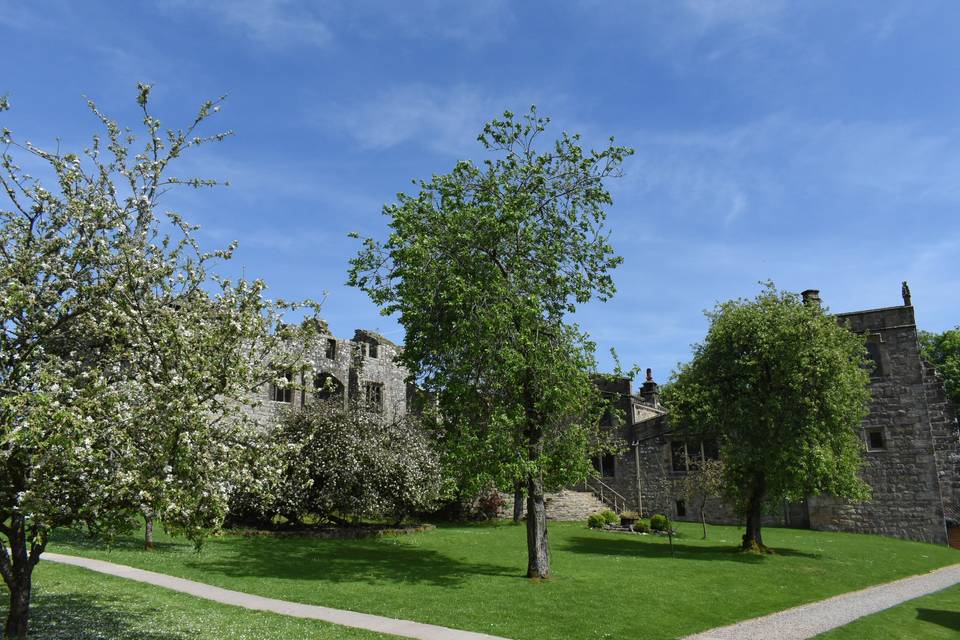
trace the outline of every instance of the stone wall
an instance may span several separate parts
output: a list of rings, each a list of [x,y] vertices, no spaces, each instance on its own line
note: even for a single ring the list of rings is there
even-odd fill
[[[816,529],[864,532],[939,543],[946,543],[943,508],[927,398],[928,390],[918,344],[913,306],[902,306],[837,315],[838,320],[854,331],[866,335],[878,367],[871,381],[872,400],[869,414],[860,427],[865,444],[873,443],[864,454],[863,479],[871,486],[872,496],[868,502],[852,504],[827,496],[809,498],[809,524]]]
[[[683,521],[699,521],[699,504],[685,498],[682,485],[687,472],[674,470],[671,451],[671,435],[664,424],[641,433],[639,438],[634,438],[625,452],[616,459],[615,477],[606,477],[602,480],[626,497],[630,509],[641,511],[645,517],[658,513]],[[705,519],[710,523],[721,524],[741,524],[741,520],[730,505],[718,498],[708,498],[704,506]],[[779,506],[769,515],[764,517],[764,524],[783,524],[784,518]],[[684,501],[686,514],[680,515],[678,501]],[[638,462],[640,483],[637,485],[637,475]],[[658,428],[661,433],[649,433]]]
[[[954,408],[950,406],[942,382],[933,368],[920,357],[913,306],[906,305],[836,315],[838,322],[867,337],[870,352],[877,365],[871,379],[872,407],[859,429],[866,448],[862,477],[872,489],[871,500],[855,505],[829,496],[811,497],[803,504],[773,506],[764,523],[879,534],[938,543],[946,542],[945,519],[960,526],[960,430]],[[677,519],[698,520],[697,504],[685,504],[686,516],[679,516],[677,501],[683,498],[681,484],[684,473],[673,469],[671,454],[671,434],[665,415],[653,420],[648,415],[629,427],[616,427],[626,449],[601,480],[623,495],[633,510],[642,507],[643,514],[663,513]],[[709,522],[740,524],[732,508],[719,499],[710,499],[705,506],[706,517]]]

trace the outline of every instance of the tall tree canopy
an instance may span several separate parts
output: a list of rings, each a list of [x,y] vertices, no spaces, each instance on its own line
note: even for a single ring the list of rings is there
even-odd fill
[[[462,483],[474,489],[491,480],[507,488],[520,478],[527,488],[528,576],[544,578],[549,574],[544,488],[581,480],[589,473],[587,449],[596,430],[595,393],[589,374],[594,369],[593,344],[566,316],[593,297],[605,300],[615,293],[611,272],[619,263],[604,229],[606,207],[613,203],[604,181],[619,174],[621,163],[632,151],[612,143],[601,151],[584,152],[576,135],[563,134],[545,152],[536,146],[549,121],[532,111],[519,119],[509,112],[486,125],[478,140],[493,157],[479,166],[463,160],[450,172],[419,183],[420,191],[414,195],[399,194],[397,203],[384,208],[392,232],[385,243],[367,239],[351,266],[350,283],[366,291],[386,314],[397,314],[406,334],[402,361],[426,388],[437,394],[443,419],[445,450]]]
[[[189,128],[164,131],[148,109],[149,85],[138,87],[146,144],[138,151],[131,150],[135,136],[89,104],[105,130],[83,154],[67,154],[18,143],[7,129],[2,130],[0,183],[8,199],[0,207],[0,459],[0,532],[9,544],[0,545],[0,572],[11,593],[5,636],[23,638],[27,635],[32,573],[54,528],[83,524],[105,536],[132,529],[145,513],[198,541],[223,519],[230,484],[241,481],[232,460],[246,443],[241,405],[252,389],[273,375],[266,363],[294,359],[282,341],[280,312],[289,305],[273,305],[262,299],[263,283],[218,279],[208,270],[218,260],[229,258],[233,248],[205,254],[193,240],[194,228],[175,214],[161,215],[156,210],[161,193],[179,183],[197,187],[213,184],[205,180],[168,177],[168,166],[192,147],[221,139],[227,134],[200,135],[197,128],[220,107],[216,102],[204,103]],[[47,184],[26,174],[17,164],[23,156],[50,178]]]
[[[754,300],[737,299],[722,303],[707,314],[711,324],[704,342],[695,346],[692,361],[682,365],[665,392],[665,401],[676,429],[718,437],[727,496],[746,517],[745,550],[762,549],[761,518],[764,505],[826,493],[850,499],[864,499],[869,489],[858,476],[864,446],[857,429],[867,411],[870,394],[864,339],[840,325],[816,304],[804,304],[796,294],[777,291],[770,282]]]
[[[921,331],[919,335],[922,356],[933,364],[944,379],[947,392],[956,411],[960,414],[960,326],[938,333]]]

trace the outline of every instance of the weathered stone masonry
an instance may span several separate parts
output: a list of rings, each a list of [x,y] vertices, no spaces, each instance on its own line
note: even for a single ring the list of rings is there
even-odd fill
[[[829,497],[812,497],[808,499],[810,527],[818,529],[857,531],[942,543],[947,541],[945,506],[956,503],[956,469],[950,470],[946,464],[957,451],[957,439],[944,397],[938,402],[942,387],[932,367],[921,359],[913,305],[901,306],[838,314],[836,319],[854,331],[866,336],[870,353],[876,364],[871,379],[872,401],[869,414],[860,427],[867,448],[862,476],[872,489],[872,499],[861,504],[848,504]]]
[[[273,385],[263,385],[256,393],[256,402],[252,402],[248,411],[259,423],[267,425],[275,421],[278,411],[288,407],[302,406],[317,397],[332,397],[341,399],[345,404],[352,398],[364,400],[380,408],[387,416],[400,416],[406,414],[408,398],[407,370],[394,361],[401,348],[377,333],[367,330],[357,329],[352,340],[337,338],[332,335],[320,336],[304,356],[313,370],[294,381],[294,388],[287,394],[279,393]]]
[[[939,543],[947,542],[948,528],[960,528],[960,434],[955,409],[949,404],[942,381],[932,366],[920,356],[914,309],[905,286],[904,305],[838,314],[837,320],[867,338],[868,349],[877,366],[871,377],[872,402],[869,413],[859,428],[866,448],[862,476],[872,489],[871,501],[855,505],[829,497],[811,497],[802,504],[782,505],[768,521],[818,529],[873,533]],[[683,503],[678,484],[685,474],[684,464],[695,457],[712,454],[707,446],[680,440],[672,435],[667,419],[657,400],[656,385],[648,379],[639,394],[632,396],[628,380],[620,391],[625,414],[631,416],[630,424],[612,426],[629,446],[623,454],[601,466],[601,481],[629,499],[629,505],[647,515],[659,512],[681,519],[696,519],[693,506]],[[706,503],[707,520],[719,523],[734,523],[738,521],[731,509],[717,499]],[[819,303],[819,293],[812,290],[803,295],[808,301]]]
[[[872,405],[860,429],[866,448],[863,476],[873,491],[871,501],[852,505],[829,497],[813,497],[798,505],[785,505],[768,521],[819,529],[864,532],[942,543],[947,541],[948,525],[960,530],[960,429],[939,375],[920,355],[914,311],[907,294],[901,306],[838,314],[838,321],[867,336],[869,351],[877,365],[871,379]],[[608,425],[627,445],[622,454],[595,460],[599,481],[619,494],[629,509],[641,510],[645,515],[664,513],[679,519],[697,519],[694,506],[684,504],[679,487],[688,463],[700,456],[713,456],[709,443],[684,442],[672,434],[665,410],[659,404],[659,389],[649,372],[646,381],[635,395],[628,380],[598,380],[602,391],[615,400],[617,411],[610,415]],[[320,396],[363,399],[381,407],[386,415],[403,415],[408,409],[411,390],[406,381],[407,371],[393,360],[402,348],[372,331],[356,330],[352,341],[323,335],[305,356],[315,372],[298,380],[289,394],[278,393],[270,384],[259,389],[249,411],[262,424],[273,424],[280,409],[303,405]],[[580,518],[600,505],[582,493],[560,492],[551,504],[551,517]],[[706,504],[706,518],[713,523],[737,523],[737,518],[730,508],[718,499]],[[805,296],[819,302],[816,291],[807,291]]]

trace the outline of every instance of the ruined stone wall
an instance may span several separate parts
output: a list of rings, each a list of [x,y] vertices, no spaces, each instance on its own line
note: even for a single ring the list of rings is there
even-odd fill
[[[872,498],[864,503],[852,504],[829,497],[811,497],[808,502],[811,528],[864,532],[939,543],[946,541],[941,495],[927,403],[927,388],[920,357],[913,307],[904,306],[838,315],[838,320],[854,331],[867,336],[879,366],[871,382],[872,400],[869,414],[861,424],[861,433],[868,444],[871,431],[878,431],[884,446],[870,448],[864,455],[863,478],[872,488]]]
[[[406,380],[407,370],[393,360],[399,354],[400,347],[369,332],[358,330],[353,341],[323,335],[304,354],[305,361],[312,367],[313,373],[305,373],[293,382],[304,390],[294,388],[290,403],[273,401],[271,397],[271,384],[264,384],[252,394],[245,411],[259,423],[268,428],[275,424],[283,411],[304,406],[316,398],[315,383],[325,374],[333,377],[342,390],[337,396],[346,404],[351,398],[364,399],[364,383],[371,382],[383,384],[383,395],[382,402],[384,414],[391,418],[406,414],[407,390]],[[336,341],[334,347],[328,351],[328,340]],[[374,342],[376,357],[371,356],[371,346]]]
[[[362,398],[365,382],[373,382],[382,384],[384,393],[383,406],[386,415],[394,417],[405,415],[407,408],[407,386],[405,381],[408,374],[407,370],[396,362],[395,357],[400,353],[400,347],[369,332],[358,330],[353,341],[342,341],[346,345],[350,345],[353,351],[351,392]],[[371,356],[370,344],[378,343],[376,357]]]

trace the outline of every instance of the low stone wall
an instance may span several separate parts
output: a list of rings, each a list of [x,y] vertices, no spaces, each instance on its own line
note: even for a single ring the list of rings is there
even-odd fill
[[[327,527],[312,529],[273,530],[249,529],[227,529],[221,534],[245,537],[305,538],[342,539],[360,539],[374,537],[383,537],[396,536],[429,531],[435,529],[435,525],[429,524],[394,527],[367,526],[345,527]]]

